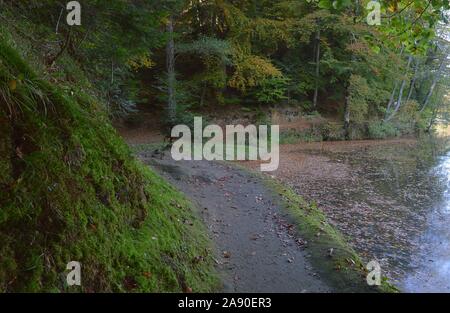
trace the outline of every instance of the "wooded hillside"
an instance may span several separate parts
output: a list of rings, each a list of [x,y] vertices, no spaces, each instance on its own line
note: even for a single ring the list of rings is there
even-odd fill
[[[24,34],[31,50],[37,49],[46,60],[49,74],[62,67],[67,73],[54,79],[78,82],[70,88],[83,88],[92,92],[90,84],[96,85],[95,92],[104,100],[111,115],[117,117],[135,111],[137,104],[167,108],[166,120],[169,124],[189,120],[188,112],[207,107],[244,107],[250,110],[258,110],[283,104],[301,108],[305,114],[317,113],[341,122],[325,126],[326,139],[381,138],[431,129],[438,111],[445,111],[444,87],[447,79],[447,58],[448,52],[445,26],[448,0],[400,1],[380,1],[380,25],[368,25],[368,17],[377,7],[367,1],[241,0],[100,1],[81,1],[83,10],[82,26],[70,27],[61,21],[65,1],[3,1],[2,18],[11,20],[7,31]],[[81,72],[89,79],[79,84]]]

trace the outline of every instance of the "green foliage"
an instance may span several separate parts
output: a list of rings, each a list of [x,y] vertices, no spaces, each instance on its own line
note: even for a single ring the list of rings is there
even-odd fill
[[[310,103],[318,84],[319,98],[319,111],[342,115],[345,110],[345,98],[349,94],[352,124],[359,124],[369,116],[382,119],[393,87],[405,78],[412,76],[413,68],[406,69],[406,55],[411,55],[421,63],[413,99],[421,102],[425,97],[438,61],[444,43],[436,40],[437,21],[444,20],[448,1],[406,0],[381,2],[382,13],[385,17],[381,26],[370,26],[365,22],[367,1],[332,0],[221,1],[211,0],[133,1],[127,0],[113,2],[96,0],[83,3],[83,26],[71,29],[62,22],[56,35],[54,31],[63,1],[22,2],[15,6],[3,4],[2,11],[16,26],[6,27],[10,31],[17,28],[23,33],[31,33],[36,42],[43,42],[37,47],[46,57],[55,55],[70,32],[71,41],[68,48],[56,63],[65,73],[59,79],[69,81],[88,77],[84,90],[90,90],[93,84],[99,96],[108,103],[111,115],[120,116],[134,111],[135,103],[142,103],[141,93],[157,85],[165,70],[165,46],[168,36],[163,30],[170,15],[173,19],[175,30],[175,44],[177,55],[175,67],[178,74],[180,100],[184,108],[228,103],[228,97],[234,102],[248,103],[255,100],[262,103],[277,103],[286,96],[294,103]],[[159,92],[149,93],[151,102],[164,103],[165,88],[160,88]],[[319,48],[319,76],[316,80],[316,48]],[[327,105],[328,98],[340,105],[335,107]],[[18,7],[26,16],[14,14]],[[320,41],[316,38],[320,31]],[[75,72],[81,67],[83,72]]]
[[[236,47],[233,60],[234,64],[234,73],[228,82],[229,86],[244,92],[250,87],[254,87],[256,86],[265,80],[272,77],[281,77],[282,75],[281,71],[274,66],[270,61],[265,58],[257,56],[244,54],[246,53]]]
[[[210,57],[214,57],[221,61],[224,64],[230,64],[231,61],[230,58],[232,51],[230,44],[228,42],[214,38],[202,36],[201,38],[195,41],[187,43],[177,45],[177,53],[187,53],[200,55],[202,57],[206,58]]]
[[[337,141],[344,140],[345,136],[344,131],[341,124],[337,123],[326,122],[318,126],[321,134],[324,141]]]
[[[368,134],[369,138],[376,139],[384,139],[397,136],[399,135],[399,133],[396,127],[390,123],[388,123],[381,121],[377,121],[373,122],[368,123]]]
[[[268,104],[275,104],[283,99],[287,99],[286,94],[289,81],[286,77],[271,77],[264,80],[258,85],[254,95],[257,101],[261,103]]]
[[[322,133],[315,131],[312,128],[307,130],[299,131],[292,129],[290,129],[285,131],[280,134],[280,143],[283,144],[294,144],[300,142],[318,142],[323,141]]]
[[[369,107],[368,101],[372,98],[371,89],[368,84],[366,80],[362,77],[357,75],[351,75],[349,82],[349,89],[348,87],[349,97],[348,101],[349,103],[349,109],[352,120],[357,123],[362,122],[367,118],[367,114],[369,110],[368,105]]]
[[[67,2],[59,1],[21,2],[10,6],[5,3],[0,4],[0,10],[4,16],[8,18],[14,26],[6,25],[10,30],[18,31],[21,35],[28,33],[34,37],[29,39],[38,53],[43,53],[42,57],[48,61],[58,54],[62,46],[67,42],[67,48],[61,56],[55,60],[55,66],[63,70],[58,72],[66,75],[69,81],[76,81],[81,77],[87,77],[96,87],[96,91],[108,105],[112,116],[121,116],[134,110],[134,104],[139,101],[139,95],[136,86],[135,74],[137,70],[154,66],[151,51],[162,46],[164,42],[164,34],[158,30],[162,15],[160,11],[154,9],[153,5],[145,1],[117,1],[113,2],[100,0],[82,2],[83,12],[82,18],[83,22],[81,26],[75,27],[70,27],[63,21],[58,24],[61,9],[65,7]],[[83,73],[74,77],[70,77],[70,68],[82,69]],[[59,26],[55,34],[55,25]]]

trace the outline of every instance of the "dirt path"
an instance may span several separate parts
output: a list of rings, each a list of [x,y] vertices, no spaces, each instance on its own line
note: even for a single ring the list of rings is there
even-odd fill
[[[246,172],[222,163],[202,161],[188,162],[190,161],[177,162],[167,159],[162,160],[151,157],[151,153],[145,152],[138,155],[141,159],[159,172],[200,207],[204,221],[217,247],[216,263],[223,276],[225,292],[326,292],[331,290],[312,269],[307,259],[307,251],[302,249],[300,240],[296,236],[277,203],[280,199],[274,195],[259,181]]]

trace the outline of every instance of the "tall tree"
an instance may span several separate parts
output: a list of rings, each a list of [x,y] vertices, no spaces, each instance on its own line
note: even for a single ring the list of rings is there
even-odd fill
[[[166,59],[167,81],[168,102],[167,106],[168,114],[168,122],[170,125],[174,125],[176,117],[176,113],[177,105],[175,92],[176,84],[175,61],[175,48],[174,37],[173,16],[171,15],[168,19],[166,28],[168,36],[167,44],[166,49]]]

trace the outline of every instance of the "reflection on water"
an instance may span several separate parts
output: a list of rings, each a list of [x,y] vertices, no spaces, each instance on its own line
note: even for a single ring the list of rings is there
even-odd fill
[[[423,235],[419,237],[420,247],[419,251],[413,256],[413,270],[406,275],[402,284],[400,287],[407,292],[450,292],[450,152],[439,158],[439,163],[430,174],[440,177],[441,184],[444,188],[442,195],[438,201],[433,206],[428,214],[427,223],[427,227]]]
[[[334,164],[344,164],[351,167],[351,177],[343,179],[324,181],[314,192],[329,220],[333,224],[345,235],[350,243],[359,253],[365,262],[376,260],[380,263],[384,274],[403,291],[450,291],[450,283],[446,282],[450,275],[450,153],[446,153],[447,141],[428,138],[412,146],[375,146],[361,151],[339,152],[331,152],[326,155]]]

